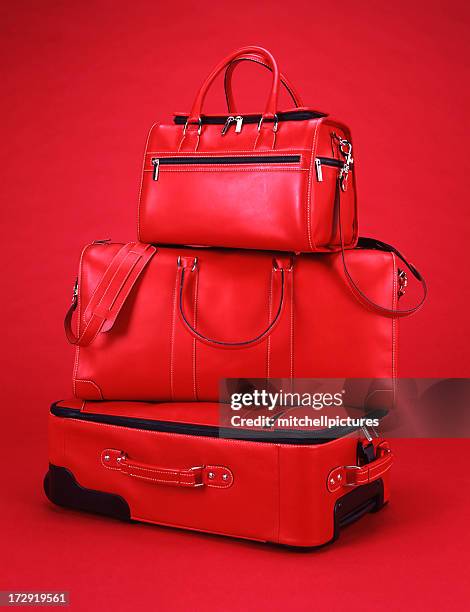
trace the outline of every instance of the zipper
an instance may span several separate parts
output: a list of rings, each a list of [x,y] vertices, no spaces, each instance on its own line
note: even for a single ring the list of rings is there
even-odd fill
[[[195,156],[191,157],[187,156],[156,158],[152,158],[151,162],[153,166],[153,180],[157,181],[159,177],[160,165],[201,165],[205,164],[218,165],[275,164],[281,164],[296,163],[300,162],[301,155],[266,155],[264,156],[225,156],[221,157]]]
[[[224,428],[215,426],[146,419],[134,417],[128,417],[105,414],[83,412],[79,409],[62,407],[55,403],[50,407],[51,414],[58,417],[125,427],[127,428],[203,437],[237,439],[241,440],[265,443],[300,444],[311,445],[323,444],[342,437],[361,429],[360,427],[339,427],[314,431],[315,437],[311,437],[313,432],[301,431],[278,430],[277,434],[269,437],[266,431],[255,431],[239,429]],[[368,418],[381,418],[386,415],[387,410],[377,410],[367,414]]]
[[[335,158],[323,157],[316,157],[314,161],[317,179],[318,182],[323,182],[323,177],[322,166],[334,167],[339,168],[343,168],[345,163],[341,160]]]
[[[229,116],[226,121],[222,130],[221,134],[224,135],[226,134],[231,124],[234,123],[236,124],[235,131],[237,134],[241,132],[243,121],[243,117],[241,116]]]
[[[289,111],[285,112],[280,112],[276,115],[278,121],[300,121],[320,118],[326,116],[326,113],[322,113],[317,111]],[[201,124],[214,125],[225,125],[227,122],[230,116],[212,116],[208,115],[201,117]],[[262,116],[259,114],[255,115],[237,116],[246,124],[258,124]],[[174,123],[178,125],[185,125],[189,116],[178,115],[174,117]]]

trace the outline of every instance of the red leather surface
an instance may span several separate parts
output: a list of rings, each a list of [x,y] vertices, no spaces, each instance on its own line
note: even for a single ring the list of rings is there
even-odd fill
[[[334,230],[334,190],[338,169],[324,166],[322,183],[316,179],[314,160],[316,156],[341,158],[332,138],[333,131],[342,138],[351,138],[347,127],[327,119],[313,119],[306,121],[280,122],[277,134],[266,128],[259,132],[256,124],[245,124],[238,135],[232,127],[222,138],[222,125],[204,125],[197,141],[190,141],[188,132],[183,136],[184,125],[155,124],[151,130],[147,141],[138,215],[138,236],[143,242],[174,243],[240,248],[257,248],[304,252],[338,249],[338,237]],[[279,164],[199,165],[160,165],[158,181],[153,180],[152,158],[181,157],[218,157],[226,155],[248,157],[264,155],[300,155],[300,161]],[[354,170],[349,187],[341,198],[345,245],[352,246],[357,238]]]
[[[334,210],[334,188],[339,169],[324,166],[322,182],[316,176],[314,159],[319,156],[345,161],[338,148],[336,137],[352,140],[349,129],[340,123],[324,118],[301,121],[280,121],[277,127],[271,122],[243,124],[239,133],[232,128],[222,134],[223,125],[198,124],[207,92],[217,74],[227,68],[229,101],[234,98],[231,92],[231,71],[238,60],[261,53],[264,64],[272,70],[272,87],[264,117],[273,117],[278,110],[279,74],[274,58],[265,50],[254,47],[247,47],[228,56],[217,65],[201,87],[188,118],[188,126],[159,123],[151,127],[146,146],[138,214],[138,233],[140,241],[239,248],[281,250],[301,252],[338,250],[339,245]],[[176,157],[214,157],[229,156],[252,157],[261,155],[298,155],[301,160],[284,163],[257,162],[219,165],[205,161],[198,164],[160,165],[156,181],[152,160]],[[346,246],[354,246],[357,236],[355,181],[352,176],[348,190],[341,197],[344,242]]]
[[[467,283],[469,222],[466,169],[468,141],[462,136],[468,112],[467,71],[469,3],[456,0],[426,3],[371,1],[324,3],[298,2],[295,7],[248,2],[210,4],[141,2],[42,3],[25,0],[3,6],[0,44],[3,58],[2,139],[3,250],[6,258],[2,285],[3,335],[2,455],[8,457],[9,468],[1,470],[1,588],[69,589],[73,611],[184,610],[198,605],[205,610],[311,609],[313,605],[337,611],[362,609],[371,602],[389,610],[464,609],[469,600],[467,510],[470,504],[468,473],[454,467],[468,464],[468,441],[394,440],[393,499],[388,508],[345,530],[337,544],[312,555],[299,555],[247,542],[143,525],[129,525],[81,513],[55,509],[41,496],[41,482],[47,466],[46,417],[51,398],[70,396],[70,366],[61,321],[69,303],[79,250],[85,242],[108,237],[127,242],[135,239],[135,207],[145,132],[157,117],[170,123],[172,109],[188,109],[205,72],[228,51],[253,40],[272,50],[307,102],[342,118],[353,128],[360,198],[361,231],[395,244],[419,264],[430,285],[430,299],[419,315],[401,325],[399,373],[403,376],[468,376],[470,372],[470,318],[466,316],[470,295]],[[256,112],[265,101],[270,73],[246,62],[233,75],[238,110]],[[211,93],[210,112],[225,108],[222,82]],[[367,580],[367,589],[359,590],[357,567]]]
[[[256,337],[274,318],[280,299],[279,272],[273,268],[273,253],[159,247],[142,274],[111,328],[99,334],[89,346],[77,347],[74,372],[75,396],[87,399],[174,400],[217,400],[221,378],[360,377],[394,378],[396,366],[397,322],[372,312],[356,300],[344,279],[340,254],[295,256],[291,271],[286,270],[283,305],[276,328],[261,342],[232,350],[211,346],[194,338],[183,324],[178,308],[180,291],[181,271],[178,259],[191,262],[198,257],[197,268],[186,267],[187,280],[183,292],[183,307],[190,324],[204,335],[222,342],[239,342]],[[396,262],[392,254],[368,250],[348,251],[348,262],[358,282],[377,303],[396,308]],[[82,256],[79,276],[78,337],[87,323],[87,306],[106,269],[123,246],[115,244],[95,245],[86,246]]]
[[[70,469],[81,486],[120,495],[129,505],[132,518],[143,521],[295,546],[319,546],[333,538],[333,510],[336,500],[348,490],[332,490],[328,488],[328,476],[335,467],[356,464],[358,433],[318,445],[286,445],[148,431],[54,416],[49,416],[50,463]],[[185,404],[186,422],[191,423],[193,415],[198,419],[199,405]],[[138,403],[127,402],[125,415],[131,418],[142,411]],[[95,411],[113,415],[113,409],[105,404],[94,404]],[[385,501],[389,500],[388,473],[383,471]],[[191,468],[205,466],[199,479]],[[367,473],[379,464],[379,460],[367,466]],[[224,483],[221,475],[225,471],[231,478]],[[156,409],[164,413],[165,404]],[[216,477],[209,481],[209,471]],[[193,487],[198,481],[202,487]]]

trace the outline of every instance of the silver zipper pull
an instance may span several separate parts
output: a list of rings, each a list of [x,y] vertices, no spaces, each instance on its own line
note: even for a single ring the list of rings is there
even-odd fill
[[[343,166],[340,171],[339,177],[340,181],[340,185],[343,192],[347,191],[348,178],[350,170],[350,166],[353,164],[352,151],[352,144],[347,139],[343,139],[338,137],[339,141],[339,148],[341,153],[345,159]]]
[[[221,135],[225,135],[227,132],[232,122],[236,121],[235,117],[231,116],[229,116],[226,121],[222,130]],[[238,127],[238,122],[237,125]]]
[[[158,180],[159,174],[159,170],[160,160],[157,158],[152,158],[152,160],[151,161],[154,167],[153,170],[153,180],[156,181]]]
[[[75,307],[76,307],[78,300],[78,291],[79,289],[78,278],[76,278],[75,281],[73,288],[72,301],[72,306]]]
[[[319,158],[315,158],[315,165],[317,180],[318,182],[322,182],[323,181],[322,166],[321,161]]]
[[[237,134],[241,132],[243,121],[243,117],[241,116],[237,116],[233,119],[236,121],[235,133],[237,133]]]
[[[406,289],[408,284],[408,277],[405,271],[399,268],[398,269],[398,298],[400,298],[406,293]]]

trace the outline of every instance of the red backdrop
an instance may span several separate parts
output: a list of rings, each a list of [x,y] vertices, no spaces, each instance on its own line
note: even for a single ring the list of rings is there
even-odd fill
[[[430,290],[427,306],[415,317],[402,323],[400,369],[402,376],[469,376],[468,305],[468,78],[470,5],[463,1],[317,1],[215,2],[211,3],[107,0],[80,2],[18,0],[2,7],[0,51],[5,64],[2,79],[1,180],[3,219],[2,343],[4,404],[2,426],[10,467],[1,471],[5,515],[1,529],[11,536],[1,552],[9,563],[0,588],[71,588],[76,601],[83,600],[87,582],[80,582],[76,572],[85,572],[98,602],[117,595],[127,578],[126,597],[131,597],[132,581],[142,590],[139,566],[147,578],[144,607],[160,601],[158,582],[164,579],[164,596],[181,603],[193,588],[203,609],[209,607],[209,597],[230,593],[237,575],[246,597],[233,599],[234,606],[275,593],[272,609],[293,576],[298,606],[308,608],[321,595],[340,605],[366,599],[371,587],[378,597],[382,587],[399,607],[396,584],[418,569],[392,561],[397,553],[418,556],[432,574],[437,569],[431,559],[434,554],[446,554],[446,582],[458,585],[460,566],[452,556],[465,553],[461,486],[444,489],[456,513],[446,512],[438,477],[430,478],[419,496],[420,474],[413,470],[414,441],[402,447],[406,461],[397,467],[397,501],[382,515],[328,552],[314,557],[299,557],[195,535],[120,525],[51,509],[41,497],[39,480],[46,467],[45,420],[49,401],[70,395],[73,352],[63,338],[62,317],[69,302],[81,245],[96,238],[134,239],[137,197],[143,148],[148,128],[156,120],[170,119],[173,110],[189,110],[195,91],[215,62],[234,48],[252,43],[270,48],[307,103],[341,118],[352,127],[356,152],[361,232],[398,245],[425,274]],[[257,66],[238,67],[234,85],[243,110],[258,110],[263,104],[269,77]],[[427,574],[418,573],[421,596],[436,602],[436,585]],[[361,579],[376,565],[381,565],[379,583],[372,587]],[[435,545],[435,534],[444,532],[455,541],[452,550]],[[210,100],[213,111],[223,109],[221,83]],[[414,489],[415,515],[407,506],[409,488]],[[311,577],[329,565],[326,582]],[[419,470],[438,469],[421,456]],[[86,560],[73,569],[74,551]],[[439,443],[422,442],[420,454]],[[37,570],[46,559],[52,573]],[[469,444],[459,443],[459,453],[468,453]],[[130,609],[121,601],[113,609]],[[126,556],[132,541],[133,559]]]

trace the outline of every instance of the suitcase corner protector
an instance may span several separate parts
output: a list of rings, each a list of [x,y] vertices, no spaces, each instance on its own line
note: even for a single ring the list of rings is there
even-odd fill
[[[46,497],[53,503],[60,506],[113,517],[122,520],[127,521],[131,520],[130,508],[124,498],[116,494],[96,490],[87,488],[80,485],[71,471],[64,467],[49,464],[49,469],[44,477],[43,486]]]

